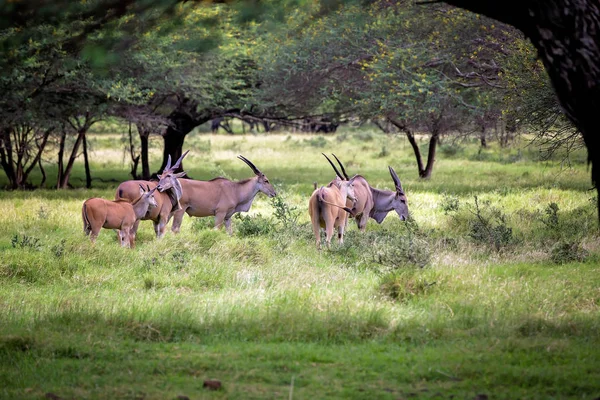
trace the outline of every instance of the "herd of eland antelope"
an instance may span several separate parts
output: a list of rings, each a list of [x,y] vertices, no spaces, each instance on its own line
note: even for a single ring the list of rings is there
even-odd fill
[[[115,230],[121,246],[133,248],[140,220],[153,220],[156,237],[161,238],[164,234],[169,220],[173,218],[172,231],[178,234],[185,213],[192,217],[215,216],[215,230],[225,226],[228,233],[232,234],[231,217],[236,213],[249,211],[255,196],[261,192],[272,198],[277,195],[267,176],[249,160],[241,155],[237,157],[251,168],[256,176],[239,181],[232,181],[226,178],[218,177],[208,181],[185,179],[186,171],[177,172],[188,150],[172,166],[170,156],[158,181],[134,180],[125,181],[118,186],[114,201],[97,198],[91,198],[85,201],[82,208],[82,215],[84,232],[94,243],[102,227]],[[337,175],[328,185],[315,189],[310,197],[308,210],[311,220],[317,248],[321,245],[321,228],[325,229],[326,243],[329,248],[334,229],[338,228],[338,240],[341,244],[349,217],[354,218],[360,231],[364,233],[369,217],[380,224],[389,212],[396,211],[402,221],[408,218],[407,198],[398,176],[392,167],[388,167],[395,186],[395,191],[372,188],[362,175],[349,176],[341,161],[333,154],[341,170],[323,153]]]

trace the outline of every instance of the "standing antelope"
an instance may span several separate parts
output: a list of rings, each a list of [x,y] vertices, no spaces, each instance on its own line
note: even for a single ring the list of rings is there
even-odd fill
[[[409,214],[408,209],[407,198],[403,190],[400,180],[392,167],[388,166],[390,174],[394,182],[396,191],[383,190],[377,189],[370,186],[364,177],[357,175],[353,176],[354,182],[354,189],[356,197],[356,201],[352,209],[352,213],[357,223],[358,228],[363,232],[365,231],[367,222],[369,217],[374,219],[380,225],[390,211],[395,210],[401,220],[406,220]],[[347,181],[350,179],[347,174],[343,165],[338,158],[334,155],[344,175],[342,178],[338,173],[339,178]]]
[[[169,154],[167,164],[162,174],[157,176],[161,179],[164,176],[169,178],[163,181],[159,191],[154,194],[157,206],[149,209],[147,213],[141,219],[136,221],[132,229],[132,234],[134,239],[137,232],[140,220],[152,220],[157,239],[163,237],[169,220],[174,212],[180,208],[179,201],[182,195],[182,188],[179,179],[187,173],[184,172],[174,173],[179,167],[183,159],[189,151],[189,149],[181,156],[173,166],[171,166],[171,158]],[[138,191],[138,185],[146,185],[153,189],[158,187],[159,183],[151,181],[139,180],[131,180],[121,183],[118,187],[115,196],[116,200],[123,199],[132,202],[139,196]]]
[[[149,207],[156,207],[157,204],[153,194],[156,188],[150,189],[147,185],[147,190],[141,185],[139,185],[139,196],[134,202],[130,203],[124,200],[111,201],[99,198],[91,198],[85,201],[82,208],[83,229],[85,234],[90,236],[90,240],[94,243],[101,229],[101,228],[114,229],[119,230],[119,237],[121,245],[133,248],[135,245],[135,237],[131,231],[135,223],[147,213]]]
[[[334,228],[338,228],[338,240],[340,244],[343,243],[343,239],[344,231],[349,213],[352,214],[352,210],[346,205],[347,199],[353,203],[356,200],[354,188],[354,178],[346,180],[340,174],[334,165],[325,154],[323,154],[331,164],[339,179],[335,179],[326,187],[322,187],[314,191],[309,200],[309,213],[315,237],[317,249],[320,249],[320,228],[325,228],[326,236],[326,243],[329,249]]]
[[[220,176],[209,181],[203,181],[187,179],[181,179],[182,194],[180,200],[181,209],[177,210],[174,214],[172,229],[175,233],[179,232],[184,213],[194,217],[215,216],[215,229],[221,228],[224,224],[228,233],[232,235],[231,222],[232,215],[239,212],[247,212],[250,208],[255,197],[260,191],[271,197],[276,196],[276,192],[266,176],[251,162],[241,155],[237,157],[244,162],[252,169],[256,176],[251,178],[235,182]],[[163,191],[167,187],[164,182],[168,182],[171,178],[171,173],[163,174],[157,187],[159,191]]]

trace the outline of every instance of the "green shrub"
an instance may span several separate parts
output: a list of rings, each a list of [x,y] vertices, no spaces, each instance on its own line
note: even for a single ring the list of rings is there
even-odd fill
[[[387,157],[390,153],[385,144],[383,144],[381,150],[377,155],[377,158],[380,158]]]
[[[296,206],[291,206],[286,202],[281,194],[271,199],[271,205],[274,209],[274,217],[283,229],[292,229],[296,227],[298,223],[298,219],[300,215],[300,212]]]
[[[554,263],[559,264],[563,264],[571,262],[581,262],[585,261],[589,254],[588,251],[581,247],[580,243],[576,241],[562,240],[554,245],[551,250],[551,259]]]
[[[444,194],[440,203],[440,207],[443,211],[445,215],[448,215],[449,213],[458,211],[460,207],[460,202],[458,197],[445,194]]]
[[[253,236],[257,236],[268,235],[274,231],[274,226],[272,222],[269,218],[263,217],[260,213],[255,216],[250,216],[239,214],[239,213],[235,215],[236,223],[236,231],[238,235],[242,237]]]
[[[483,207],[481,207],[477,196],[475,196],[475,209],[470,212],[476,217],[469,221],[469,232],[468,236],[475,242],[479,244],[487,244],[495,250],[499,251],[505,247],[514,244],[516,240],[513,234],[512,228],[508,226],[507,216],[499,210],[489,206],[489,202],[483,202]]]
[[[370,265],[379,265],[387,269],[394,269],[404,267],[417,267],[421,268],[427,266],[430,262],[432,253],[430,244],[427,237],[418,228],[414,222],[407,222],[405,232],[384,229],[379,231],[369,231],[362,233],[351,231],[347,232],[346,236],[345,249],[347,246],[347,252],[355,253],[361,262]]]
[[[451,143],[449,144],[440,146],[439,149],[440,153],[444,156],[449,157],[455,156],[463,151],[462,147],[455,143]]]
[[[372,133],[370,132],[358,132],[353,135],[355,139],[359,141],[364,142],[372,141],[373,139],[374,138]]]
[[[328,140],[324,138],[326,137],[320,136],[315,136],[315,137],[304,139],[302,143],[309,146],[318,148],[322,148],[328,145]]]
[[[192,225],[191,223],[192,230],[196,232],[208,229],[210,229],[214,228],[214,217],[205,217],[201,218],[192,218]]]
[[[433,291],[436,281],[428,282],[423,275],[417,272],[409,270],[410,271],[397,271],[391,272],[383,276],[380,281],[379,289],[382,294],[391,299],[401,302],[407,302],[416,297],[425,295]]]
[[[24,235],[20,236],[16,233],[11,240],[11,244],[13,248],[29,248],[35,250],[41,250],[41,243],[39,239],[35,237],[24,234]]]
[[[557,203],[553,202],[546,206],[545,211],[544,209],[545,217],[541,219],[545,225],[552,229],[558,228],[559,223],[559,219],[558,215],[559,207]]]

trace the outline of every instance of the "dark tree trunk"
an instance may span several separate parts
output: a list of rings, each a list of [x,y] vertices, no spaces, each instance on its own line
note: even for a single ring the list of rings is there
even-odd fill
[[[89,164],[88,154],[87,147],[87,138],[85,133],[84,132],[82,141],[83,143],[83,147],[84,165],[86,177],[86,188],[90,189],[92,186],[92,181],[90,169]]]
[[[41,156],[38,160],[38,164],[39,166],[40,172],[42,175],[42,179],[39,186],[43,188],[46,181],[46,174],[42,164]]]
[[[10,135],[10,128],[4,128],[1,133],[2,137],[0,139],[1,140],[0,147],[0,162],[9,180],[9,184],[11,188],[16,189],[18,186],[15,172],[14,167],[12,155],[13,150],[12,147],[12,141]]]
[[[411,145],[414,154],[416,159],[419,175],[421,177],[424,170],[422,157],[421,154],[420,149],[416,140],[413,133],[409,130],[405,130],[406,135],[408,140]]]
[[[151,174],[150,173],[149,160],[148,155],[148,151],[149,131],[140,132],[141,151],[142,175],[142,179],[146,180],[150,179]]]
[[[445,0],[450,4],[483,14],[514,26],[522,31],[530,38],[546,68],[559,99],[567,115],[580,130],[588,151],[588,162],[592,164],[591,172],[592,180],[598,192],[598,205],[600,209],[600,186],[598,185],[600,177],[600,138],[598,132],[597,113],[600,108],[600,5],[597,0],[510,0],[503,2],[488,0]]]
[[[59,142],[58,161],[58,166],[57,185],[57,189],[61,188],[61,184],[63,179],[64,171],[64,162],[63,160],[66,141],[66,132],[63,127],[61,134]]]
[[[78,135],[70,155],[69,160],[64,170],[61,174],[61,179],[58,184],[58,189],[66,189],[68,186],[70,176],[75,160],[77,157],[77,153],[82,142],[85,136],[85,131],[79,131]]]
[[[210,116],[196,118],[186,111],[177,109],[169,115],[170,124],[163,136],[164,142],[163,161],[157,173],[160,174],[164,169],[167,163],[168,157],[171,156],[172,163],[175,163],[183,153],[183,145],[186,135],[190,132],[197,126],[210,120]],[[183,165],[182,163],[178,171],[183,171]]]
[[[421,152],[415,137],[411,130],[403,123],[388,117],[389,122],[405,133],[414,153],[416,160],[418,169],[419,177],[423,179],[428,179],[431,177],[434,165],[437,146],[439,139],[439,131],[433,131],[429,142],[427,163],[424,167]]]
[[[41,157],[46,146],[51,133],[53,130],[53,128],[45,130],[42,135],[40,143],[36,143],[37,147],[35,156],[29,167],[25,170],[22,184],[25,184],[25,182],[34,168],[38,163],[43,177],[40,187],[44,184],[46,179],[45,172],[43,169],[41,162]]]
[[[431,177],[434,165],[437,147],[439,140],[439,132],[433,132],[429,143],[427,164],[424,170],[420,171],[419,174],[420,178],[427,179]]]
[[[480,138],[480,142],[481,148],[487,148],[487,141],[485,125],[481,127]]]

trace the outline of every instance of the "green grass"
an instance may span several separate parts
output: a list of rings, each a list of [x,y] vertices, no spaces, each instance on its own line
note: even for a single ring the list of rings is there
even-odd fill
[[[233,219],[234,236],[210,229],[210,219],[184,219],[181,233],[155,241],[151,223],[142,222],[135,250],[118,248],[113,231],[103,230],[95,246],[82,234],[81,203],[90,196],[113,197],[116,183],[95,181],[93,190],[0,192],[0,399],[42,398],[49,392],[64,398],[111,399],[115,398],[174,399],[181,394],[193,398],[290,398],[370,398],[474,398],[478,393],[501,399],[594,398],[600,396],[600,289],[600,244],[595,207],[583,154],[576,154],[571,169],[561,168],[560,158],[541,162],[534,148],[488,149],[483,157],[474,144],[441,152],[431,180],[419,181],[409,145],[401,138],[348,130],[318,139],[306,135],[190,136],[185,145],[192,150],[183,164],[194,178],[206,179],[223,173],[235,179],[251,176],[251,171],[234,157],[241,153],[250,159],[274,181],[285,203],[299,212],[297,221],[285,224],[275,216],[275,204],[259,194],[247,219]],[[334,244],[331,250],[316,252],[306,209],[314,180],[324,185],[333,175],[321,152],[335,152],[345,163],[349,173],[362,173],[375,187],[392,188],[387,165],[397,169],[408,195],[413,222],[404,223],[391,213],[381,226],[371,220],[364,235],[351,222],[344,246]],[[122,163],[119,135],[98,134],[91,139],[93,176],[121,181],[127,179],[128,165]],[[205,379],[221,379],[224,389],[212,392],[202,387]],[[154,169],[158,167],[160,149],[156,142],[151,148]],[[478,219],[474,195],[480,203]],[[559,206],[553,217],[551,203]]]

